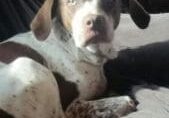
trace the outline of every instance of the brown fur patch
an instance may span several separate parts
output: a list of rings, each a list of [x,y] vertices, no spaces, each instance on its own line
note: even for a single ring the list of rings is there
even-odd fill
[[[46,0],[43,5],[40,9],[37,14],[33,20],[31,24],[31,29],[34,33],[37,39],[40,40],[45,40],[48,36],[51,30],[52,23],[51,18],[52,20],[52,13],[51,13],[54,0]]]
[[[70,31],[72,27],[71,26],[72,19],[76,10],[78,7],[78,5],[69,5],[69,3],[67,1],[63,0],[61,0],[59,4],[59,11],[62,11],[60,12],[61,20],[65,28]]]
[[[15,117],[11,115],[5,111],[1,109],[0,110],[0,118],[13,118]]]
[[[7,64],[11,62],[17,58],[20,57],[28,57],[44,65],[46,64],[46,63],[43,57],[37,52],[29,47],[25,45],[14,42],[5,42],[7,43],[2,43],[0,46],[0,61],[4,63],[8,63]]]
[[[76,84],[72,82],[66,81],[63,76],[58,73],[53,73],[55,77],[58,84],[60,94],[61,102],[63,109],[63,110],[67,110],[66,109],[73,100],[79,96],[79,92]]]

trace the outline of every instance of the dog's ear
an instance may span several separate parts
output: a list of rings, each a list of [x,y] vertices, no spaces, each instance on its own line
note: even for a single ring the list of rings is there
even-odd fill
[[[143,29],[147,28],[148,24],[149,26],[150,19],[150,15],[148,13],[143,7],[137,0],[129,0],[129,12],[131,17],[135,23],[139,28]]]
[[[45,0],[44,4],[42,6],[39,10],[37,14],[34,18],[33,21],[32,21],[30,26],[32,31],[38,40],[45,40],[48,36],[50,33],[52,25],[52,8],[54,0]]]

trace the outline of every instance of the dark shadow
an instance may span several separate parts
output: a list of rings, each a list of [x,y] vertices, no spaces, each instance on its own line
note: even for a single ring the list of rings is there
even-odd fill
[[[147,12],[152,13],[156,13],[154,14],[159,13],[168,13],[169,11],[169,0],[137,0],[145,9]],[[122,0],[122,12],[128,12],[129,0]]]
[[[11,115],[5,111],[1,109],[0,110],[0,118],[13,118],[15,117]]]
[[[2,41],[18,33],[21,33],[26,32],[30,30],[30,23],[36,14],[37,12],[44,0],[13,0],[0,0],[0,34],[0,41]]]
[[[63,76],[58,73],[53,73],[55,77],[58,84],[60,94],[60,98],[64,112],[68,106],[73,100],[79,96],[79,94],[78,89],[76,84],[72,82],[66,81]]]
[[[138,0],[144,7],[149,13],[165,13],[169,12],[169,0]]]
[[[105,72],[105,74],[108,79],[109,86],[109,90],[113,90],[119,93],[120,94],[126,94],[126,92],[130,91],[131,87],[134,85],[145,84],[143,83],[149,84],[153,84],[168,87],[169,85],[169,41],[165,42],[159,43],[155,43],[140,47],[136,49],[129,49],[123,50],[119,52],[119,56],[116,59],[108,61],[104,66]]]

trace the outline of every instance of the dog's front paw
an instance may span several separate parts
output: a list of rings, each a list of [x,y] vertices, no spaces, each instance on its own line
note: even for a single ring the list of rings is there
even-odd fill
[[[118,118],[125,115],[129,114],[131,112],[136,110],[136,107],[132,99],[127,96],[124,96],[120,97],[116,97],[108,98],[92,101],[87,101],[77,100],[72,103],[68,108],[66,111],[66,115],[70,118],[111,118]]]

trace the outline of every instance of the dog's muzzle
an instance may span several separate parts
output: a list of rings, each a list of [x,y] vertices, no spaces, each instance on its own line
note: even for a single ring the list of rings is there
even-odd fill
[[[107,35],[106,22],[106,18],[105,20],[104,16],[99,15],[95,15],[89,14],[91,15],[88,15],[84,18],[83,23],[84,33],[84,37],[85,39],[83,43],[83,46],[86,46],[90,44],[94,44],[102,42],[107,42],[108,40]]]

